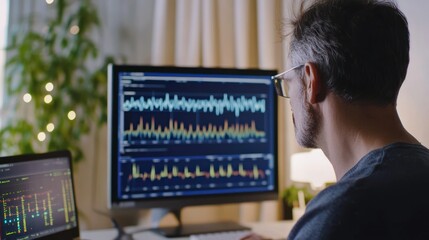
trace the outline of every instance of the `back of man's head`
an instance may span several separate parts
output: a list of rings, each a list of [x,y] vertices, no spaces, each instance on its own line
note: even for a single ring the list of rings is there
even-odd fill
[[[293,31],[291,43],[290,58],[295,65],[311,62],[316,64],[326,88],[349,102],[369,102],[383,105],[395,103],[400,88],[405,78],[409,61],[409,37],[408,24],[406,18],[393,2],[374,0],[317,0],[310,7],[301,13],[293,23]]]

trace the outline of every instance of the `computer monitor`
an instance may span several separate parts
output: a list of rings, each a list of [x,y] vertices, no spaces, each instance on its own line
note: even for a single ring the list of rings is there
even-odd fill
[[[77,239],[79,235],[78,219],[74,193],[71,156],[69,151],[58,151],[40,154],[32,154],[4,157],[0,157],[0,239],[62,239],[66,240]]]
[[[195,205],[247,202],[277,199],[278,193],[277,152],[277,111],[275,90],[271,78],[277,72],[272,70],[202,68],[110,65],[108,70],[109,82],[108,106],[109,132],[108,142],[109,152],[109,207],[113,209],[132,208],[160,208],[175,209]]]

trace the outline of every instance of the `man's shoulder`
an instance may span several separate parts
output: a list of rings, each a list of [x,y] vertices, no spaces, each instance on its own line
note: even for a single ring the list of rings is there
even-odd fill
[[[350,192],[352,188],[349,182],[340,182],[342,183],[337,183],[325,189],[318,194],[310,202],[307,206],[305,214],[298,220],[289,236],[289,239],[332,239],[333,234],[339,236],[348,231],[353,231],[350,227],[354,225],[349,220],[360,221],[350,214],[350,210],[355,211],[353,210],[360,211],[354,207],[361,207],[361,205],[357,204],[356,199],[351,196]]]
[[[389,191],[394,191],[396,195],[400,187],[405,186],[409,189],[420,188],[429,184],[429,150],[424,146],[415,144],[395,143],[374,151],[365,156],[357,165],[335,184],[321,191],[315,199],[317,203],[331,205],[332,201],[342,202],[342,198],[346,203],[348,198],[357,199],[361,197],[368,199],[368,194],[384,194]]]
[[[424,224],[426,227],[429,223],[429,193],[425,190],[429,184],[429,152],[425,147],[397,144],[374,152],[365,159],[350,173],[338,182],[322,191],[310,202],[304,215],[293,232],[293,236],[303,236],[300,234],[321,234],[318,239],[331,239],[336,236],[353,236],[367,237],[364,233],[380,234],[384,236],[390,236],[397,240],[396,236],[407,236],[407,234],[418,234]]]
[[[380,149],[384,152],[389,155],[389,157],[397,158],[410,157],[414,159],[424,159],[429,160],[429,149],[424,146],[420,144],[406,143],[398,142],[386,146]]]
[[[425,170],[429,169],[429,149],[419,144],[402,143],[398,142],[374,150],[365,155],[359,162],[348,171],[340,181],[355,181],[355,180],[372,176],[373,176],[383,172],[378,170],[385,170],[392,172],[399,169],[403,169],[407,168],[412,170],[417,169]]]
[[[317,195],[309,204],[305,213],[297,223],[294,229],[291,233],[291,239],[387,239],[407,239],[407,236],[422,236],[429,237],[429,233],[426,229],[429,224],[429,194],[422,190],[421,185],[417,186],[409,186],[405,184],[393,186],[387,185],[383,185],[384,189],[380,189],[381,186],[373,186],[373,182],[363,181],[353,182],[355,183],[346,182],[338,183],[326,189]]]
[[[418,144],[394,143],[369,154],[358,163],[356,167],[355,173],[345,177],[340,181],[347,182],[352,182],[350,190],[359,191],[365,191],[367,194],[372,188],[374,192],[384,193],[390,190],[397,192],[398,188],[405,185],[409,188],[424,186],[427,183],[429,183],[429,150],[423,146]]]
[[[393,207],[386,203],[392,202],[394,204],[413,204],[413,197],[417,192],[424,199],[429,201],[429,193],[421,190],[426,188],[429,184],[429,151],[426,147],[416,144],[396,143],[387,146],[367,155],[359,164],[356,168],[354,173],[344,177],[334,186],[321,196],[328,195],[338,198],[342,198],[348,204],[357,204],[353,208],[362,208],[371,210]]]

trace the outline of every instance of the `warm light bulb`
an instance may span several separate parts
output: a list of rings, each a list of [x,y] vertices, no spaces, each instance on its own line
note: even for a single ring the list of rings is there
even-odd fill
[[[73,111],[69,111],[67,116],[69,116],[67,117],[71,120],[74,120],[76,117],[76,113]]]
[[[44,102],[47,104],[51,103],[52,101],[52,96],[48,94],[48,96],[47,94],[44,98]]]
[[[46,0],[46,3],[50,5],[51,4],[55,1],[53,0]]]
[[[52,132],[55,128],[54,124],[52,123],[48,123],[50,124],[47,124],[46,128],[48,132]]]
[[[51,82],[49,82],[45,85],[45,89],[49,92],[51,92],[53,90],[54,86]]]
[[[46,134],[43,132],[39,132],[37,136],[38,140],[41,142],[43,142],[46,138]]]
[[[75,25],[73,25],[70,29],[70,33],[74,35],[78,34],[80,30],[79,26]]]
[[[31,94],[27,93],[25,94],[24,94],[23,98],[24,102],[29,103],[32,99],[32,98]]]

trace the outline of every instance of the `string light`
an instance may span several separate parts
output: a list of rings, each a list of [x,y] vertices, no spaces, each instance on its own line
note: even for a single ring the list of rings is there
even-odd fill
[[[74,120],[76,117],[76,113],[73,111],[69,111],[67,117],[68,115],[69,120]]]
[[[53,99],[51,95],[49,95],[49,94],[44,97],[44,102],[47,104],[51,103]]]
[[[54,86],[51,82],[48,82],[45,86],[46,91],[51,92],[53,90]]]
[[[78,34],[80,30],[80,29],[77,25],[73,25],[70,29],[70,33],[74,35]]]
[[[46,128],[48,132],[52,132],[55,128],[55,125],[52,123],[48,123],[50,124],[47,124]]]
[[[23,98],[24,102],[29,103],[32,99],[32,98],[31,94],[27,93],[25,94],[24,94]]]
[[[55,1],[53,0],[46,0],[46,3],[50,5],[51,4]]]
[[[41,142],[43,142],[46,138],[46,134],[43,132],[39,132],[37,136],[38,140]]]

